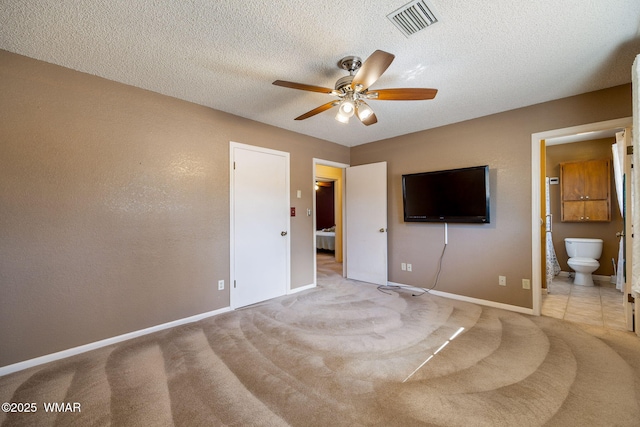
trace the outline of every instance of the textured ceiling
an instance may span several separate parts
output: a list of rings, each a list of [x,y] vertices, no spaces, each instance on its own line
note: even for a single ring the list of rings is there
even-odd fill
[[[348,146],[352,146],[629,82],[633,60],[640,51],[640,0],[430,0],[441,21],[407,38],[385,17],[409,1],[405,0],[290,0],[286,1],[242,0],[4,0],[0,2],[0,48],[9,51],[189,101],[262,122]],[[336,66],[339,59],[350,54],[366,58],[378,48],[396,55],[395,61],[371,88],[418,87],[438,88],[438,95],[431,101],[369,101],[378,118],[378,123],[367,128],[354,118],[347,126],[334,120],[335,109],[298,122],[292,119],[332,99],[330,95],[272,86],[273,81],[279,79],[333,88],[336,79],[348,74]]]

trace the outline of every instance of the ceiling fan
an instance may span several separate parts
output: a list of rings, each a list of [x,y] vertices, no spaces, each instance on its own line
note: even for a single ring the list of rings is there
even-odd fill
[[[339,67],[349,72],[349,76],[338,79],[334,89],[280,80],[273,81],[274,85],[302,90],[329,94],[339,97],[295,118],[295,120],[303,120],[330,109],[335,106],[339,106],[336,120],[345,123],[355,114],[364,125],[371,125],[377,122],[376,116],[365,100],[426,100],[433,99],[437,93],[437,89],[419,88],[370,89],[371,85],[377,81],[390,65],[394,59],[395,55],[379,50],[377,50],[363,62],[358,56],[349,56],[342,59],[337,63]]]

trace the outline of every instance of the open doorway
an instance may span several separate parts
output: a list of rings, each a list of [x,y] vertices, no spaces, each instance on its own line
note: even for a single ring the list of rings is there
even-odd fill
[[[631,127],[631,117],[604,122],[594,123],[575,127],[553,130],[532,135],[532,246],[533,310],[535,315],[540,315],[543,301],[543,285],[545,281],[545,236],[549,230],[549,217],[542,212],[545,207],[545,190],[546,150],[547,146],[562,144],[571,144],[578,147],[577,142],[602,137],[615,135],[615,131]],[[618,209],[617,202],[613,202],[614,196],[611,208]],[[624,293],[620,293],[620,299],[624,298]]]
[[[324,178],[334,181],[335,191],[335,255],[336,269],[342,269],[341,276],[360,281],[381,285],[388,284],[387,199],[387,162],[378,162],[351,167],[347,165],[313,159],[313,180]],[[317,255],[314,259],[314,284],[317,284],[318,270]],[[316,247],[316,219],[314,214],[314,251]],[[314,196],[314,212],[316,211],[316,201]]]
[[[314,208],[313,222],[314,226],[314,250],[316,254],[314,262],[314,283],[317,283],[318,268],[328,269],[344,276],[344,182],[344,169],[349,165],[314,158],[313,163],[314,174],[313,178],[315,194],[313,202]]]

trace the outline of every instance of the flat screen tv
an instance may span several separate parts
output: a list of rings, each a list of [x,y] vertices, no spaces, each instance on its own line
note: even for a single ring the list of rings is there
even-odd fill
[[[410,174],[402,175],[402,182],[404,218],[404,222],[434,222],[457,223],[490,223],[489,167],[485,165],[472,167]]]

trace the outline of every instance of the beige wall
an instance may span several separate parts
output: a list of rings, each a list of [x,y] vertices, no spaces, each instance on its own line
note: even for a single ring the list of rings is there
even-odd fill
[[[229,140],[291,152],[291,204],[301,213],[312,207],[312,158],[355,164],[386,160],[389,168],[389,279],[422,287],[432,285],[443,241],[442,225],[402,223],[400,176],[404,173],[483,164],[490,164],[492,221],[489,225],[451,225],[439,290],[531,308],[531,292],[520,289],[520,278],[531,278],[531,133],[632,115],[629,84],[348,149],[347,148],[136,88],[0,51],[0,288],[0,367],[5,365],[228,306],[229,292],[215,290],[218,279],[229,280]],[[313,283],[313,218],[300,215],[291,219],[292,288]],[[414,264],[412,273],[400,271],[401,261]],[[507,275],[508,287],[497,286],[497,275]]]
[[[613,169],[611,169],[611,222],[580,223],[570,222],[561,222],[560,185],[550,185],[550,192],[551,212],[554,218],[553,229],[553,238],[556,255],[562,270],[567,272],[571,271],[567,264],[568,258],[564,243],[564,237],[583,237],[603,239],[603,251],[600,261],[600,267],[593,273],[597,275],[613,275],[612,258],[618,259],[619,240],[615,233],[623,230],[623,222],[618,205],[613,174]],[[571,161],[581,161],[606,158],[612,160],[612,151],[611,147],[615,142],[615,137],[603,139],[550,146],[546,149],[547,166],[546,177],[560,177],[560,163]]]
[[[0,314],[0,367],[24,360],[229,306],[229,140],[291,152],[291,203],[302,213],[313,206],[313,157],[346,163],[350,160],[348,148],[178,100],[31,59],[0,50]],[[293,288],[313,283],[313,218],[300,215],[291,219],[291,283]],[[217,292],[217,280],[225,279],[227,289]],[[302,198],[295,197],[298,189],[302,190]]]
[[[491,224],[483,225],[449,224],[449,240],[437,289],[446,292],[530,308],[532,304],[531,290],[522,290],[521,279],[532,277],[531,207],[531,169],[532,133],[631,116],[631,89],[629,84],[608,89],[527,107],[352,148],[351,153],[351,165],[388,161],[389,279],[394,282],[429,288],[434,283],[440,255],[443,249],[443,224],[404,223],[402,213],[401,174],[487,164],[490,168]],[[400,267],[402,262],[413,263],[413,272],[402,271]],[[507,276],[507,287],[498,286],[498,275]]]

